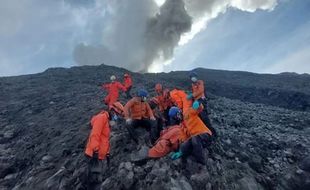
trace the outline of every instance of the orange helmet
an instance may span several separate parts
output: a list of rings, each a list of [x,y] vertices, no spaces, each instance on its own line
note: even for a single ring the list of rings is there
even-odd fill
[[[159,83],[158,82],[155,86],[155,89],[157,93],[162,92],[162,88],[163,89],[161,84]]]
[[[117,102],[113,103],[110,107],[110,110],[112,110],[112,109],[117,113],[121,115],[123,115],[124,109],[123,105],[119,102]]]

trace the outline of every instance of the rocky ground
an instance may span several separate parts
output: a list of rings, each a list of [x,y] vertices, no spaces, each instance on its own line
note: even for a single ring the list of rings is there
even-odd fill
[[[289,76],[294,82],[287,83],[289,90],[274,78],[282,77],[275,75],[269,77],[272,85],[262,84],[253,86],[242,84],[238,85],[238,81],[244,75],[245,81],[249,74],[222,71],[217,73],[216,77],[205,81],[211,90],[210,99],[211,118],[219,133],[219,137],[216,142],[205,151],[207,159],[207,166],[202,166],[191,161],[184,168],[179,161],[172,161],[169,157],[137,163],[132,161],[132,156],[146,146],[144,139],[147,135],[145,131],[139,130],[140,144],[136,144],[128,138],[127,132],[121,124],[112,129],[111,140],[111,167],[105,169],[103,176],[103,183],[98,185],[96,189],[181,189],[185,190],[196,189],[245,189],[310,189],[310,115],[307,102],[309,89],[306,88],[310,81],[307,76]],[[82,189],[85,182],[86,161],[83,154],[84,147],[90,130],[88,125],[89,119],[103,107],[102,100],[105,94],[100,88],[100,84],[107,82],[110,74],[122,75],[126,70],[101,65],[97,67],[79,67],[68,69],[50,69],[43,73],[16,77],[0,78],[0,189]],[[170,87],[176,86],[183,87],[186,81],[184,72],[174,72],[169,74],[133,74],[137,88],[144,86],[152,93],[155,82],[161,82]],[[239,79],[230,81],[235,88],[227,88],[227,96],[222,89],[228,85],[222,82],[223,78],[229,78],[229,72],[233,79],[236,74]],[[262,93],[265,89],[281,94],[273,104],[268,104],[268,92]],[[293,104],[281,104],[289,97],[294,98],[291,93],[304,94]],[[252,94],[258,93],[256,101],[251,97],[246,99],[239,93],[248,91]],[[300,87],[300,80],[309,81]],[[213,71],[206,70],[210,76]],[[121,102],[127,101],[122,97]],[[277,107],[276,102],[281,102]]]

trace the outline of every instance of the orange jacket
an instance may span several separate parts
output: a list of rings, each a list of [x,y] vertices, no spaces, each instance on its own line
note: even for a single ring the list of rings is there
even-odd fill
[[[172,103],[170,99],[168,94],[169,92],[168,88],[167,90],[166,88],[162,93],[155,97],[158,99],[159,105],[158,105],[161,112],[164,112],[168,107],[172,106]]]
[[[184,120],[182,124],[183,125],[182,130],[181,137],[180,135],[180,140],[183,142],[192,137],[200,134],[207,133],[211,135],[212,135],[212,133],[203,122],[199,117],[199,111],[192,109],[194,108],[189,108],[184,114]]]
[[[126,89],[127,89],[132,86],[132,80],[130,75],[126,76],[128,77],[124,77],[124,85]]]
[[[197,100],[203,97],[205,97],[204,88],[204,82],[201,80],[196,81],[198,82],[192,83],[192,94],[194,99]]]
[[[154,118],[153,112],[152,111],[148,103],[146,102],[142,102],[139,97],[135,97],[128,101],[124,108],[124,111],[125,119],[131,118],[134,119],[139,119],[148,118],[146,119]]]
[[[126,89],[120,82],[116,81],[112,82],[108,84],[105,84],[101,87],[104,87],[102,88],[108,91],[108,94],[105,99],[105,103],[108,103],[106,104],[111,105],[118,100],[119,96],[119,90],[127,91],[126,90]]]
[[[192,106],[192,101],[187,99],[187,94],[182,90],[175,89],[171,91],[170,92],[170,97],[172,102],[185,113],[187,110],[188,109]]]
[[[154,146],[149,150],[148,155],[149,157],[154,158],[158,158],[162,157],[166,155],[172,151],[176,150],[179,146],[179,139],[181,131],[181,127],[179,125],[175,125],[168,128],[163,131],[162,131],[161,135]]]
[[[110,144],[109,140],[110,136],[109,115],[107,111],[103,111],[98,114],[92,117],[91,121],[91,125],[92,129],[90,134],[88,140],[85,151],[85,154],[91,157],[92,157],[94,152],[98,150],[98,158],[103,160],[110,151]]]

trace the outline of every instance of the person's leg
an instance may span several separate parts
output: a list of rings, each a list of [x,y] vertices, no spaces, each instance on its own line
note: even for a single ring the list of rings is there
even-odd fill
[[[206,99],[198,99],[199,103],[201,103],[204,107],[203,111],[199,113],[199,116],[200,118],[204,123],[210,130],[211,131],[214,138],[217,137],[217,133],[215,129],[212,124],[208,114],[207,107],[208,106],[207,101]]]
[[[149,119],[145,119],[141,120],[143,121],[143,126],[146,127],[147,131],[148,130],[150,134],[150,139],[152,144],[154,144],[158,138],[159,136],[159,132],[157,127],[157,123],[154,119],[154,121]]]
[[[126,97],[129,99],[133,97],[131,95],[130,92],[132,88],[132,86],[131,86],[127,88],[126,93]]]
[[[138,138],[136,137],[135,128],[138,127],[139,123],[139,120],[133,120],[131,124],[126,124],[125,126],[129,133],[130,138],[133,139],[137,144],[138,142]]]
[[[182,152],[182,156],[185,160],[189,155],[191,155],[193,147],[192,143],[192,139],[191,138],[189,139],[180,145],[180,151]]]
[[[200,163],[204,165],[205,165],[205,157],[203,153],[203,141],[202,143],[203,139],[199,136],[201,135],[196,135],[198,136],[195,136],[191,138],[192,140],[192,146],[193,146],[192,150],[192,154],[198,163]]]

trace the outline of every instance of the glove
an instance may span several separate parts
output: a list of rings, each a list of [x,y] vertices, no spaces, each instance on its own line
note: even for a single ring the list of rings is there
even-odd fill
[[[175,152],[171,155],[171,159],[174,160],[175,160],[181,157],[182,156],[182,152],[180,151],[176,152]]]
[[[132,119],[131,118],[127,118],[129,119],[126,119],[126,124],[129,125],[132,123]]]
[[[197,101],[194,101],[193,105],[192,103],[192,107],[195,111],[196,110],[200,107],[200,103],[196,100]]]
[[[154,117],[149,118],[154,121],[157,119]]]
[[[186,100],[189,100],[193,98],[193,97],[192,93],[189,93],[186,98],[188,99]]]

